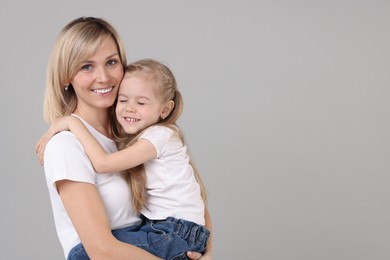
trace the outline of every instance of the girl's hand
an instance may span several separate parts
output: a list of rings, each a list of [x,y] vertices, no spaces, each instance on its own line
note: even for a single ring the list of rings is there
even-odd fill
[[[43,158],[45,147],[47,143],[55,133],[54,134],[49,131],[47,131],[39,140],[35,146],[35,153],[37,154],[40,165],[43,165]]]
[[[38,159],[41,165],[43,165],[43,159],[45,147],[46,145],[52,137],[56,134],[61,131],[69,130],[69,126],[68,121],[70,117],[63,117],[54,121],[51,125],[46,133],[40,138],[35,147],[35,151],[38,157]]]
[[[209,253],[206,249],[206,252],[202,255],[201,253],[195,252],[187,252],[187,257],[192,260],[212,260],[212,255],[210,251]]]

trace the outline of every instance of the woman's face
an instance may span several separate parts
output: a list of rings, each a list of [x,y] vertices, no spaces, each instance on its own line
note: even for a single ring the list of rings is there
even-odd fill
[[[116,98],[120,82],[123,76],[123,69],[118,50],[114,40],[110,37],[106,37],[99,48],[96,53],[83,62],[82,63],[79,70],[71,82],[77,97],[77,106],[75,113],[84,112],[82,113],[97,109],[105,109],[112,106]]]

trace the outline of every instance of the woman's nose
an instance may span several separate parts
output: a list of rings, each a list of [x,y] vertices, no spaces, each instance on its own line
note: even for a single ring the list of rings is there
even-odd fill
[[[102,67],[104,68],[99,68],[97,71],[97,81],[100,82],[106,82],[108,79],[108,74],[106,70],[106,68]]]

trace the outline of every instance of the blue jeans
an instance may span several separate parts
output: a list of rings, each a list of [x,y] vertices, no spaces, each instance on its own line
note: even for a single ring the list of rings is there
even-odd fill
[[[112,231],[113,235],[120,241],[134,245],[143,249],[161,258],[168,260],[187,260],[186,251],[195,251],[200,253],[204,252],[209,238],[210,232],[204,227],[195,223],[188,221],[171,217],[164,220],[150,220],[142,216],[143,222],[139,225],[127,227],[115,230]],[[68,257],[68,260],[88,260],[90,259],[81,243],[80,243],[71,250]]]

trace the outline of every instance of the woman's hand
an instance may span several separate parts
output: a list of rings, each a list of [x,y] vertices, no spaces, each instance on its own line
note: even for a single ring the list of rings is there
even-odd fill
[[[210,252],[206,250],[206,252],[202,255],[201,253],[195,252],[187,252],[187,257],[192,260],[212,260],[212,256],[211,252]]]

